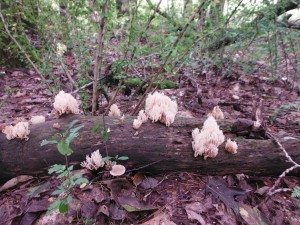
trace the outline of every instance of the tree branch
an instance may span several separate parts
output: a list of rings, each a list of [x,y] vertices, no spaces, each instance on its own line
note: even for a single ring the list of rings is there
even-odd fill
[[[99,22],[99,31],[97,41],[97,47],[95,55],[94,63],[94,67],[93,74],[94,72],[93,88],[92,107],[92,114],[96,115],[95,114],[97,109],[97,104],[99,93],[98,86],[98,82],[100,74],[100,70],[101,66],[100,65],[102,61],[103,45],[103,39],[105,32],[105,26],[106,14],[108,6],[108,0],[107,0],[103,3],[102,10],[102,16]]]

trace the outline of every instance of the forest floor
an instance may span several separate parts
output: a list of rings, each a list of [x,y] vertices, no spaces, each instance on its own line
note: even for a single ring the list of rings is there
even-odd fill
[[[45,212],[52,199],[51,194],[57,185],[57,180],[52,177],[37,178],[29,177],[23,182],[18,182],[9,189],[1,191],[0,204],[0,224],[65,224],[69,223],[78,224],[100,224],[228,224],[300,224],[300,199],[291,197],[290,192],[276,194],[270,197],[266,197],[267,190],[274,184],[276,177],[251,177],[241,174],[219,177],[201,176],[196,174],[184,172],[175,172],[158,175],[144,174],[140,173],[130,174],[120,179],[111,180],[105,173],[101,179],[81,189],[77,188],[74,194],[76,198],[71,204],[67,215],[54,214],[45,217]],[[282,76],[272,81],[266,72],[264,62],[257,62],[251,74],[245,73],[238,64],[233,68],[224,68],[220,70],[213,67],[205,67],[199,63],[188,68],[181,69],[178,73],[178,88],[161,90],[169,96],[175,96],[179,107],[179,111],[183,115],[201,118],[208,114],[214,106],[219,105],[228,120],[242,118],[253,119],[260,102],[264,126],[277,135],[288,133],[296,135],[300,135],[299,88],[288,77]],[[2,68],[0,72],[0,130],[6,125],[15,121],[17,117],[28,119],[35,115],[45,115],[47,120],[52,120],[51,112],[54,95],[35,73],[29,70],[9,70]],[[116,101],[124,113],[130,113],[137,102],[139,96],[132,98],[120,93]],[[291,177],[283,178],[281,187],[292,188],[300,184],[299,177]],[[130,212],[123,208],[124,202],[137,207]],[[100,112],[108,105],[104,98],[100,105]],[[68,81],[62,78],[60,73],[52,75],[58,77],[65,85]],[[39,188],[32,193],[30,188],[40,185]],[[66,85],[62,88],[69,91]],[[112,90],[109,94],[114,95]]]

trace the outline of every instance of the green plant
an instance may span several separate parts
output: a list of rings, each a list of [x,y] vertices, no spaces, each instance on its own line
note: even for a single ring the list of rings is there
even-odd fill
[[[292,195],[291,196],[295,198],[300,198],[300,186],[296,186],[296,188],[295,186],[292,192]]]
[[[125,161],[129,159],[127,156],[120,156],[116,155],[115,157],[107,156],[103,158],[102,159],[103,162],[106,162],[111,161],[112,163],[112,165],[114,165],[118,162],[116,161]]]
[[[130,77],[132,78],[128,78],[125,82],[126,85],[130,87],[138,87],[141,83],[141,79],[137,77]]]
[[[103,141],[105,145],[109,138],[110,130],[111,129],[103,127],[101,130],[101,125],[98,121],[97,123],[95,123],[91,130],[93,134],[95,134],[100,133],[100,137],[102,141]],[[103,157],[102,160],[105,164],[106,163],[109,161],[114,165],[118,162],[116,161],[125,161],[129,159],[127,156],[120,156],[116,155],[115,157],[108,156],[108,152],[106,156],[107,157]]]
[[[269,118],[269,119],[271,123],[275,122],[276,119],[283,111],[292,110],[300,111],[300,101],[294,101],[296,102],[288,103],[284,104],[280,106],[280,107],[275,110]]]
[[[50,141],[46,140],[42,140],[41,146],[49,144],[56,144],[58,152],[65,157],[65,165],[57,164],[53,165],[49,168],[48,173],[51,174],[55,173],[57,175],[57,179],[60,181],[60,185],[57,188],[52,194],[54,196],[58,196],[56,200],[48,207],[48,212],[58,209],[60,213],[66,213],[68,210],[68,204],[73,200],[72,194],[72,190],[77,186],[88,183],[88,180],[81,175],[83,174],[77,173],[78,174],[73,173],[73,165],[69,166],[67,157],[71,155],[73,151],[70,146],[71,142],[79,135],[79,130],[84,126],[82,125],[75,126],[78,120],[74,120],[69,124],[67,129],[65,132],[56,134]]]
[[[162,80],[164,81],[159,80],[157,81],[155,81],[154,84],[156,87],[157,85],[159,89],[172,89],[177,87],[177,84],[174,82],[170,80]]]

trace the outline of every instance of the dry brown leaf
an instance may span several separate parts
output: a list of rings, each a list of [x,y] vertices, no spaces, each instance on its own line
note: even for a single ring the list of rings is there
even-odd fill
[[[140,185],[145,178],[144,174],[140,173],[136,173],[132,178],[133,184],[136,186]]]
[[[157,215],[154,218],[148,221],[141,224],[139,225],[176,225],[176,223],[172,222],[169,217],[166,213],[162,213]]]
[[[1,192],[5,190],[9,189],[17,185],[17,184],[25,182],[34,178],[34,177],[26,175],[21,175],[11,179],[5,183],[5,184],[1,186],[0,191]]]

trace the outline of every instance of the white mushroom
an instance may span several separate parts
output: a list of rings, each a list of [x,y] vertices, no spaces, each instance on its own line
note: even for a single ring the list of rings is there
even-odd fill
[[[30,122],[31,124],[35,124],[44,123],[45,121],[45,117],[41,115],[39,115],[31,117]]]
[[[121,118],[121,112],[117,105],[116,104],[112,104],[110,108],[110,110],[108,116],[113,117],[117,117]]]
[[[122,165],[113,165],[111,170],[110,173],[112,176],[120,176],[124,174],[126,170],[126,168]]]
[[[238,146],[236,142],[235,141],[231,141],[231,139],[228,139],[225,145],[225,150],[230,153],[235,154],[237,153]]]
[[[194,156],[196,157],[199,155],[203,155],[205,159],[209,157],[214,158],[218,153],[218,146],[222,144],[224,142],[225,138],[224,134],[223,134],[222,130],[220,130],[218,125],[214,117],[213,116],[209,116],[204,123],[201,131],[197,128],[192,131],[192,139],[193,137],[192,145],[194,152],[195,150]]]
[[[53,106],[55,111],[59,116],[63,114],[67,114],[71,113],[75,114],[79,114],[79,105],[76,99],[70,94],[63,91],[60,91],[55,97],[55,102],[54,100]]]

